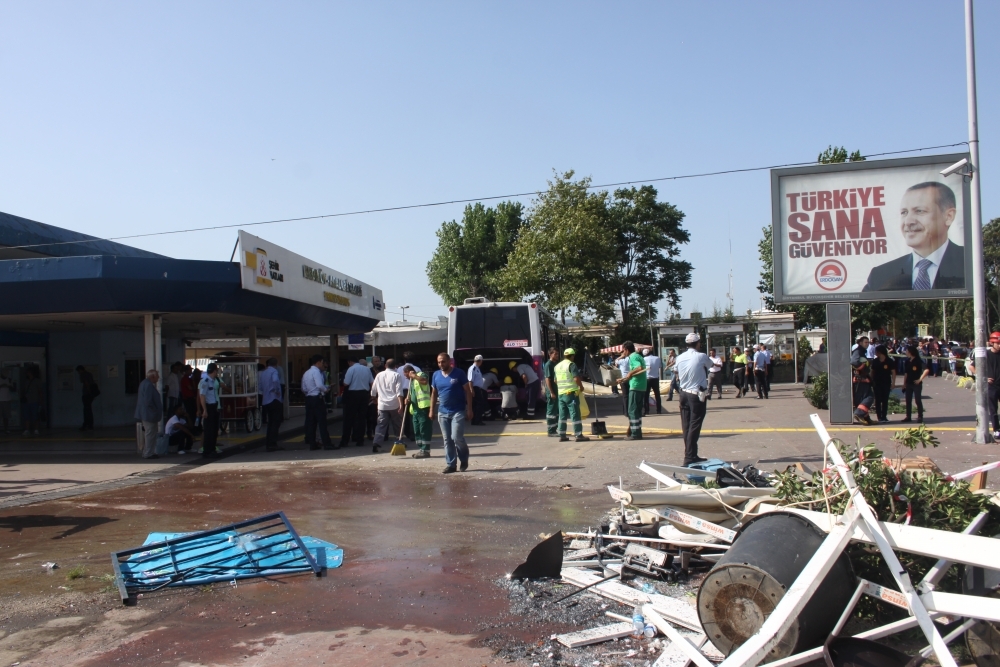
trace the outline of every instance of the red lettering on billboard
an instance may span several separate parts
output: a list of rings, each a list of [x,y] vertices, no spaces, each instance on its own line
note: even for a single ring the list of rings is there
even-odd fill
[[[836,210],[837,239],[845,239],[845,234],[853,239],[859,238],[859,231],[858,212],[856,208],[849,211]]]
[[[886,236],[880,208],[866,208],[864,212],[861,232],[861,236],[865,238],[870,238],[873,236],[884,238]]]
[[[788,225],[796,231],[789,232],[789,240],[796,243],[810,240],[810,230],[808,226],[802,223],[809,221],[809,215],[805,213],[792,213],[788,219]]]
[[[812,235],[812,240],[828,239],[832,241],[836,239],[833,222],[830,213],[825,211],[821,211],[816,213],[813,220]]]

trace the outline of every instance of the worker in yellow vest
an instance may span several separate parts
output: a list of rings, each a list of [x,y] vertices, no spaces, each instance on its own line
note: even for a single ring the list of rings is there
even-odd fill
[[[410,388],[404,404],[409,406],[409,410],[413,420],[414,439],[419,449],[413,454],[413,458],[429,458],[432,435],[432,423],[429,417],[431,390],[427,373],[415,371],[412,366],[407,365],[407,376],[410,380]]]
[[[575,363],[575,349],[569,348],[563,352],[564,359],[555,366],[555,376],[559,407],[558,426],[559,442],[569,441],[567,434],[567,421],[572,421],[575,438],[578,442],[590,440],[583,433],[583,429],[579,401],[579,397],[583,392],[583,386],[579,370]]]

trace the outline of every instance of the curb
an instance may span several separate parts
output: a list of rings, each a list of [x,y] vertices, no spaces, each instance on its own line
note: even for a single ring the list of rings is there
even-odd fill
[[[213,459],[205,459],[199,456],[188,461],[179,462],[174,465],[157,470],[138,473],[126,477],[48,491],[37,492],[0,500],[0,510],[19,507],[117,489],[153,482],[182,473],[195,467],[222,460],[231,456],[262,447],[266,441],[266,437],[262,436],[235,446],[231,446],[221,451],[219,456]],[[289,429],[279,435],[279,440],[303,435],[305,430],[304,425]],[[327,417],[327,424],[341,421],[341,415]]]

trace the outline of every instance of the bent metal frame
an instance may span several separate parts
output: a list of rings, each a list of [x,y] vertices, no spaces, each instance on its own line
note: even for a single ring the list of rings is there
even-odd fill
[[[827,533],[827,537],[757,632],[726,658],[720,667],[751,667],[758,664],[779,641],[820,584],[844,548],[852,541],[876,544],[901,590],[895,591],[862,579],[832,634],[841,632],[862,593],[872,595],[908,610],[911,617],[857,634],[856,638],[877,639],[919,626],[930,644],[920,653],[926,657],[933,653],[942,667],[957,667],[947,645],[967,630],[975,620],[1000,622],[1000,599],[938,592],[935,587],[954,563],[993,569],[1000,563],[1000,540],[973,535],[986,521],[986,513],[981,514],[961,533],[879,522],[858,488],[851,471],[819,417],[814,413],[811,418],[837,473],[850,491],[851,501],[844,515],[837,516],[815,511],[789,510],[808,518]],[[712,666],[700,648],[704,641],[690,641],[648,607],[643,612],[698,667]],[[893,549],[940,559],[915,587]],[[767,663],[762,667],[794,667],[821,657],[823,649],[819,647]],[[968,619],[946,637],[941,636],[932,619],[948,615]],[[779,506],[770,506],[768,510],[787,511]]]
[[[312,571],[317,577],[321,576],[323,568],[312,555],[282,511],[269,514],[205,531],[189,533],[130,549],[111,553],[114,580],[124,604],[128,601],[131,593],[155,591],[165,587],[208,583],[264,576]],[[133,566],[146,564],[157,569],[136,575],[121,571],[123,562]],[[207,545],[206,538],[227,538],[225,543]],[[165,556],[169,557],[169,566],[163,563]]]

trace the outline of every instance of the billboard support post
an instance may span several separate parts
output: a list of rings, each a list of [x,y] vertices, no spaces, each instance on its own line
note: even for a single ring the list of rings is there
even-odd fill
[[[984,263],[981,210],[981,193],[979,171],[979,151],[973,10],[973,0],[965,0],[965,20],[969,143],[971,174],[971,202],[972,270],[974,307],[975,359],[977,368],[985,369],[986,345],[987,346]],[[975,442],[981,444],[993,442],[989,421],[986,372],[976,372],[976,404],[977,422]]]
[[[826,303],[827,318],[828,386],[828,396],[830,424],[852,424],[854,411],[852,373],[850,362],[853,334],[850,303]]]

